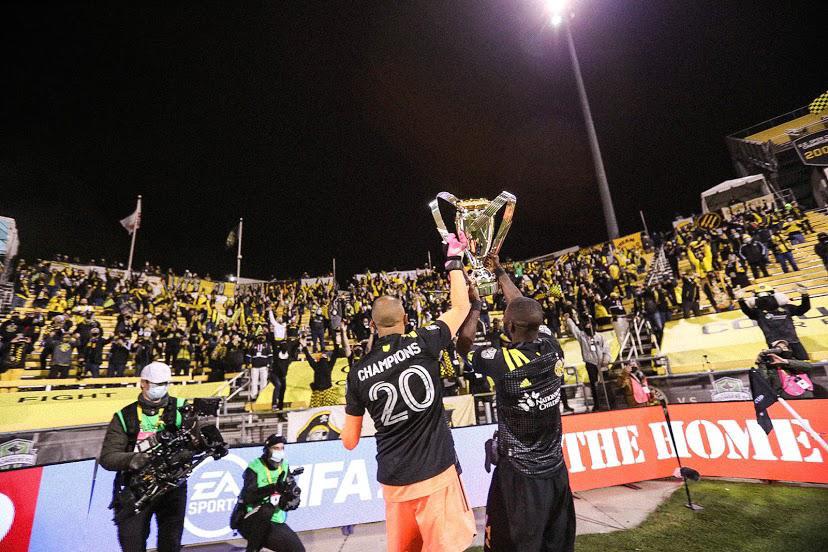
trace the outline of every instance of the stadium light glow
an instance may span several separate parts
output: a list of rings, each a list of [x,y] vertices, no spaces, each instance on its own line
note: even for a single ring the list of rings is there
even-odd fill
[[[567,6],[567,0],[545,0],[546,6],[550,13],[554,15],[559,15],[563,13]]]
[[[563,19],[561,15],[556,13],[556,14],[552,15],[551,20],[551,24],[556,27],[561,24],[561,23]]]

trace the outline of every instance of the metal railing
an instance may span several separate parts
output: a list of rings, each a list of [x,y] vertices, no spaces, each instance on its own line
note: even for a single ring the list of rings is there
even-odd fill
[[[12,284],[6,283],[0,283],[0,316],[5,316],[11,313],[14,296],[14,288]]]
[[[775,117],[730,134],[727,138],[734,138],[744,140],[746,137],[782,124],[787,121],[791,121],[809,114],[809,107],[805,106]]]
[[[228,388],[232,389],[241,378],[247,377],[247,381],[238,387],[226,397],[222,397],[222,410],[224,414],[227,414],[227,404],[233,397],[237,396],[240,392],[248,387],[250,383],[250,378],[244,369],[230,380],[226,380],[224,384],[219,387],[211,396],[215,397],[219,396],[224,390]]]
[[[648,287],[652,285],[659,280],[663,279],[666,274],[675,277],[664,252],[663,246],[659,246],[658,250],[654,255],[653,260],[651,263],[649,273],[645,280]]]

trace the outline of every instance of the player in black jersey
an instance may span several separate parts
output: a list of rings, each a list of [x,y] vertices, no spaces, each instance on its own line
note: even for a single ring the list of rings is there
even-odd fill
[[[441,357],[469,312],[469,301],[461,255],[467,244],[462,233],[459,240],[450,234],[447,239],[451,307],[432,324],[404,334],[407,317],[401,301],[397,297],[384,296],[374,300],[371,324],[379,334],[372,348],[348,373],[346,395],[346,423],[342,435],[343,445],[350,450],[358,444],[364,412],[368,411],[376,426],[377,478],[382,485],[386,508],[387,549],[392,552],[419,551],[461,552],[471,544],[476,530],[473,513],[466,499],[459,473],[453,440],[442,402]]]
[[[569,552],[574,550],[575,536],[575,513],[568,475],[561,448],[562,428],[559,408],[563,367],[563,351],[550,330],[543,325],[544,316],[543,309],[537,301],[523,296],[500,265],[496,255],[491,255],[485,260],[496,275],[507,304],[503,320],[504,329],[510,340],[500,348],[490,347],[476,350],[472,358],[472,366],[475,371],[494,380],[498,415],[496,465],[488,495],[485,550],[492,552]],[[460,331],[457,347],[459,353],[465,355],[471,346],[478,322],[479,307],[472,303],[472,308]]]

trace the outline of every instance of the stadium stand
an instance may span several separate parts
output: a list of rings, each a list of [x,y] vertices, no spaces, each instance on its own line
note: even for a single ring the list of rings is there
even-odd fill
[[[314,369],[295,353],[287,377],[285,404],[275,413],[271,410],[273,386],[269,383],[253,403],[248,399],[247,354],[257,334],[269,335],[274,344],[285,337],[311,346],[320,341],[327,352],[337,347],[336,332],[344,322],[350,345],[365,347],[369,332],[367,326],[373,297],[388,293],[403,297],[413,324],[427,324],[444,307],[446,283],[442,274],[427,269],[359,274],[341,288],[329,277],[235,285],[198,278],[190,273],[163,276],[153,267],[128,279],[123,271],[78,263],[40,261],[33,264],[19,263],[14,278],[14,310],[0,319],[3,343],[0,410],[16,409],[2,431],[19,431],[103,423],[116,402],[133,393],[138,368],[151,357],[174,362],[185,336],[191,341],[185,369],[173,379],[178,396],[223,396],[222,430],[233,440],[253,440],[283,426],[287,414],[311,406]],[[609,379],[619,371],[620,361],[634,357],[649,375],[749,368],[763,342],[757,328],[736,348],[705,335],[688,338],[688,331],[742,318],[734,299],[764,283],[797,299],[796,284],[807,285],[816,301],[821,301],[828,286],[824,265],[814,251],[817,232],[828,231],[828,216],[822,211],[801,212],[795,204],[759,205],[711,225],[699,218],[667,235],[655,235],[655,247],[636,233],[617,242],[566,250],[562,255],[506,264],[520,290],[543,304],[547,324],[559,337],[566,355],[566,392],[577,411],[592,402],[579,346],[561,322],[566,312],[591,323],[607,337],[615,363]],[[772,244],[774,235],[788,243],[800,270],[786,273],[770,251],[767,277],[754,278],[740,250],[747,234]],[[68,378],[49,378],[49,331],[70,333],[77,346],[73,350]],[[450,351],[445,363],[444,382],[447,396],[469,392],[462,361]],[[475,345],[487,345],[502,338],[496,325],[504,304],[488,300]],[[84,374],[84,346],[96,326],[104,340],[100,378]],[[111,339],[118,334],[131,342],[128,362],[122,376],[110,377]],[[332,369],[330,403],[344,403],[344,381],[352,359],[340,358]],[[687,274],[697,274],[698,309],[683,309],[682,295]],[[489,422],[494,415],[487,393],[478,394],[476,419]],[[819,337],[803,338],[815,359],[828,358],[828,345]],[[610,384],[616,405],[625,403],[621,390]],[[66,416],[77,405],[83,405],[83,416]],[[25,345],[12,343],[19,333],[30,339]]]
[[[819,207],[826,207],[825,175],[816,167],[804,165],[797,154],[793,143],[794,139],[828,128],[828,103],[824,93],[808,105],[734,133],[727,137],[726,141],[736,173],[743,177],[758,173],[766,174],[776,189],[791,189],[795,197],[801,201],[814,196]]]

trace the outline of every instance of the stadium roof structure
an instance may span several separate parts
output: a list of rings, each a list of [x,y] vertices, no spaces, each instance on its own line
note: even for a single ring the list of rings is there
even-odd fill
[[[729,138],[736,139],[757,144],[771,143],[777,149],[790,147],[791,141],[799,137],[828,127],[828,91],[816,98],[808,105],[731,134]]]
[[[812,182],[814,167],[804,166],[795,149],[794,140],[828,128],[828,91],[819,95],[807,105],[731,134],[726,137],[726,143],[737,175],[744,177],[758,173],[764,174],[773,188],[778,191],[790,189],[796,198],[800,200],[812,197]]]

